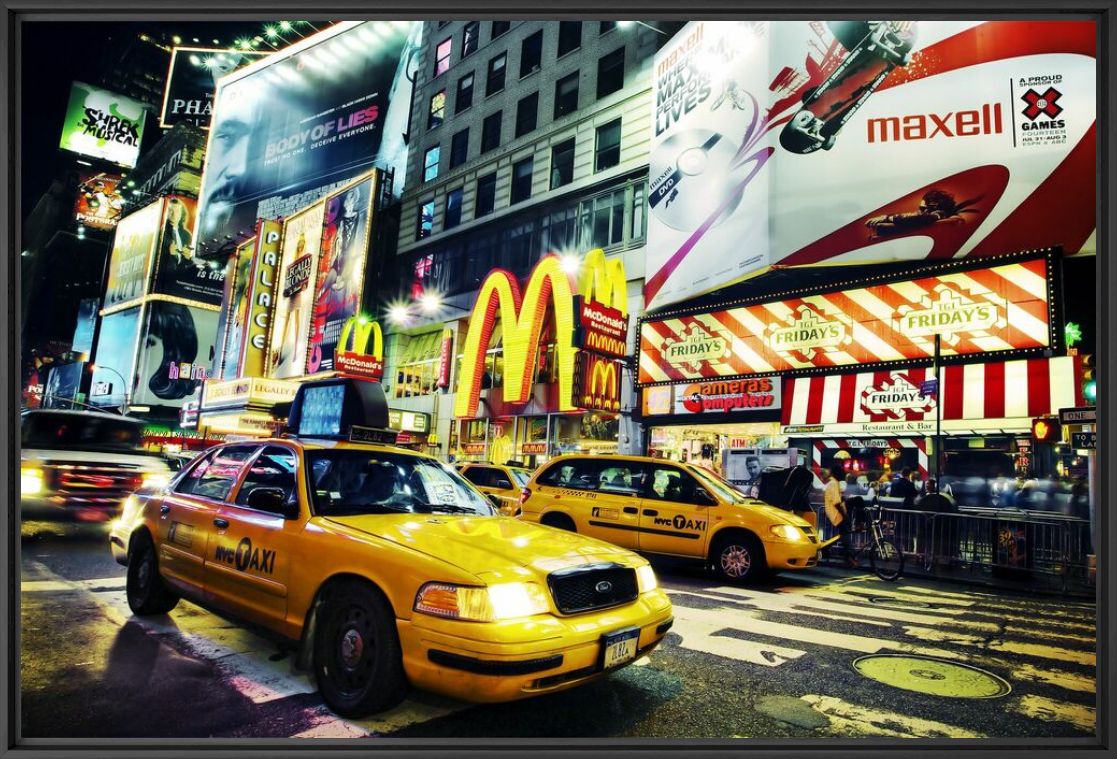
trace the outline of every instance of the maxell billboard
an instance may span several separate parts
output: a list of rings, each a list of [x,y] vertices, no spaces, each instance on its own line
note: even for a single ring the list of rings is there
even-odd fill
[[[374,166],[396,170],[395,191],[402,189],[406,155],[404,133],[407,129],[412,85],[407,73],[413,71],[421,24],[408,22],[343,22],[219,80],[216,96],[201,192],[197,235],[202,255],[218,255],[229,235],[236,241],[251,234],[257,218],[272,219],[288,216],[345,185]]]
[[[902,22],[698,21],[689,23],[655,56],[645,300],[652,310],[764,272],[766,267],[982,256],[1037,247],[1060,246],[1069,254],[1095,252],[1096,27],[1093,21],[917,21]]]

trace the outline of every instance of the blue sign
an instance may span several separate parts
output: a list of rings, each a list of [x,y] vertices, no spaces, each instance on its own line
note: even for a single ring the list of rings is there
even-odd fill
[[[937,395],[938,387],[938,378],[923,381],[920,385],[920,395],[924,397],[933,397]]]

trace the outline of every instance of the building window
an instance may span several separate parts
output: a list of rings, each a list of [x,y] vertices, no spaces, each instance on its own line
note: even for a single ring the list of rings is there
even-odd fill
[[[498,111],[484,119],[482,128],[481,153],[485,153],[498,147],[500,143],[502,120],[502,112]]]
[[[624,48],[623,46],[599,59],[598,65],[597,88],[597,98],[599,99],[622,89],[624,82]]]
[[[557,57],[561,57],[581,46],[582,22],[578,21],[560,21],[558,42]]]
[[[619,165],[620,156],[621,119],[617,119],[597,128],[595,146],[595,172],[604,170]]]
[[[472,72],[458,79],[457,90],[455,104],[455,114],[459,113],[470,107],[472,103],[474,83],[474,75]]]
[[[446,99],[446,90],[442,89],[431,96],[429,107],[428,130],[433,129],[439,126],[443,123]]]
[[[447,38],[438,45],[436,49],[436,58],[434,72],[433,76],[437,77],[449,69],[452,44],[452,38]]]
[[[446,196],[444,229],[450,229],[459,225],[461,221],[461,215],[463,196],[463,188],[459,188],[449,191]]]
[[[530,157],[514,164],[511,189],[511,203],[517,203],[529,199],[531,195],[531,190],[533,167],[533,158]]]
[[[646,191],[645,186],[642,182],[634,187],[631,220],[632,218],[632,226],[630,231],[629,238],[632,241],[640,240],[644,238],[646,232],[645,227],[646,216],[645,215],[645,207],[646,203],[645,196]]]
[[[537,124],[538,100],[538,91],[521,99],[518,103],[517,107],[515,137],[518,138],[534,130]]]
[[[573,179],[573,172],[575,148],[575,139],[571,138],[552,147],[551,162],[551,173],[550,188],[554,189],[570,183]]]
[[[486,97],[503,90],[505,84],[506,54],[502,53],[489,61],[486,88]]]
[[[618,22],[614,21],[602,21],[599,25],[599,35],[603,35],[612,30],[616,28]]]
[[[424,161],[424,181],[429,181],[435,179],[438,175],[440,155],[440,146],[436,145],[426,151]]]
[[[463,29],[462,38],[462,48],[461,57],[463,58],[477,51],[479,39],[479,21],[473,21],[466,24]]]
[[[421,205],[419,209],[419,214],[416,235],[416,240],[421,240],[431,236],[433,227],[433,221],[435,205],[433,199],[428,202]]]
[[[576,111],[578,106],[578,89],[579,71],[575,72],[557,81],[555,86],[554,119],[557,119],[565,115]]]
[[[452,169],[464,163],[467,157],[468,151],[469,128],[460,131],[454,134],[451,141],[451,150],[449,160],[449,168]]]
[[[597,247],[602,248],[622,242],[625,198],[625,191],[621,189],[595,198],[591,201],[585,201],[580,206],[581,247],[587,250]]]
[[[542,40],[542,30],[540,30],[523,40],[521,47],[520,72],[519,75],[522,78],[532,73],[540,68],[541,64]]]
[[[484,216],[492,212],[495,206],[496,172],[478,178],[476,188],[475,213],[475,219]]]
[[[510,21],[493,21],[491,27],[491,34],[490,39],[496,39],[510,30]]]
[[[439,21],[438,24],[438,29],[440,30],[446,26],[451,22],[449,21]]]

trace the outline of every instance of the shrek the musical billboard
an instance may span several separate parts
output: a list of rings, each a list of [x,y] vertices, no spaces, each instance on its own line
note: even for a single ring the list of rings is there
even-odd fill
[[[375,166],[395,170],[395,193],[401,190],[405,168],[408,116],[421,24],[395,21],[391,22],[344,22],[219,80],[216,96],[201,192],[196,237],[201,256],[223,255],[229,242],[251,235],[256,220],[286,217],[343,186]]]

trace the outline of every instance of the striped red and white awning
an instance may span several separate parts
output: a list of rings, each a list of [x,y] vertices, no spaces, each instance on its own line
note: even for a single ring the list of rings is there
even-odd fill
[[[1065,356],[991,363],[945,366],[942,370],[941,404],[944,431],[967,429],[1030,429],[1030,420],[1039,415],[1058,414],[1059,408],[1083,406],[1081,357]],[[858,432],[852,425],[932,421],[936,419],[935,397],[921,395],[920,385],[935,376],[931,368],[914,369],[785,379],[782,424],[787,425],[843,425],[824,431],[829,434]]]

